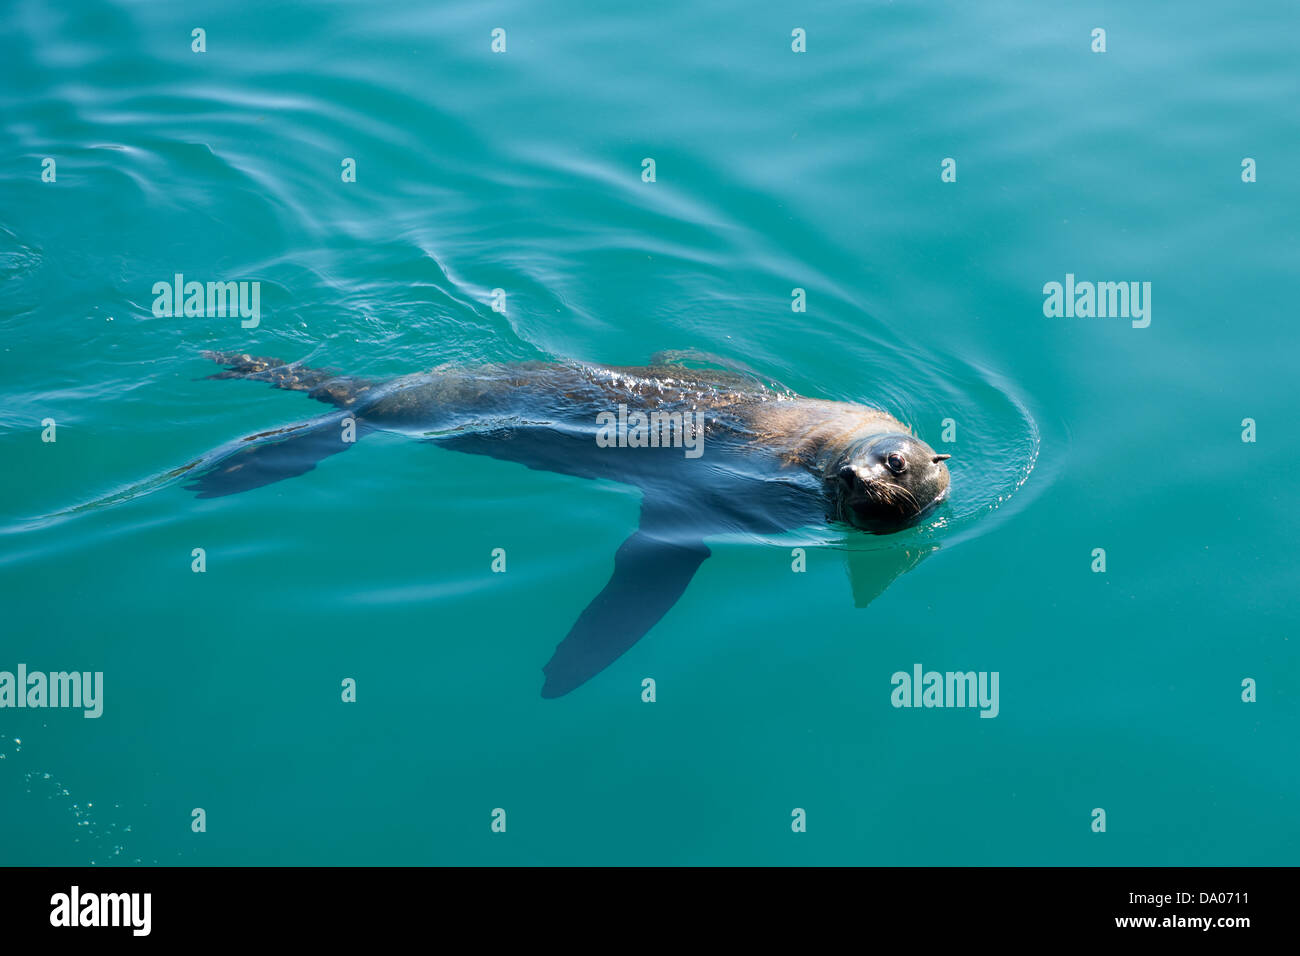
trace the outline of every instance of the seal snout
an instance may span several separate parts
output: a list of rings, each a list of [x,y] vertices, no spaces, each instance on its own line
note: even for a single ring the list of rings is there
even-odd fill
[[[840,477],[846,488],[845,502],[858,517],[865,520],[893,519],[904,522],[921,514],[922,507],[913,494],[905,487],[889,480],[882,476],[869,473],[865,476],[851,466],[846,466],[840,470]]]

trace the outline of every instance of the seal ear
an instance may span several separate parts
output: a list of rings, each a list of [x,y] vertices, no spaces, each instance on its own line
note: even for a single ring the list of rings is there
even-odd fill
[[[938,463],[950,459],[952,456],[949,454],[940,454],[932,457],[932,463]]]

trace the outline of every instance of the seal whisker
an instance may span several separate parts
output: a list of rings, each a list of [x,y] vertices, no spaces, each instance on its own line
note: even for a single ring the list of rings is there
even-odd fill
[[[876,480],[865,485],[874,494],[874,498],[881,503],[891,505],[898,505],[900,497],[906,503],[919,512],[921,508],[919,503],[910,490],[898,484],[881,480]]]
[[[896,488],[918,512],[921,511],[919,503],[911,491],[899,485],[893,485],[892,487]]]

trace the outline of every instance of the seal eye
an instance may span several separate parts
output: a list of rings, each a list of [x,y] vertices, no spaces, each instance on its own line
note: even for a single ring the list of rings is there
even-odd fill
[[[898,475],[905,469],[906,465],[905,459],[899,453],[891,453],[888,457],[886,462],[891,471]]]

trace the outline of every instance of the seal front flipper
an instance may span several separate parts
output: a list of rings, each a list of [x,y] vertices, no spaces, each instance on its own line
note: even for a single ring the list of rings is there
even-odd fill
[[[337,415],[245,438],[236,444],[233,451],[218,452],[211,463],[185,488],[198,492],[197,498],[214,498],[250,490],[309,472],[323,459],[348,449],[366,428],[346,415]]]
[[[569,693],[605,669],[643,637],[679,599],[695,573],[710,553],[703,541],[659,536],[642,528],[626,540],[615,555],[615,571],[606,586],[586,608],[543,670],[546,678],[542,693],[543,698],[556,698]]]
[[[936,550],[937,546],[922,546],[907,548],[892,548],[870,551],[858,551],[850,550],[845,553],[846,567],[852,589],[855,608],[864,608],[887,589],[898,577],[914,568],[925,558]]]

